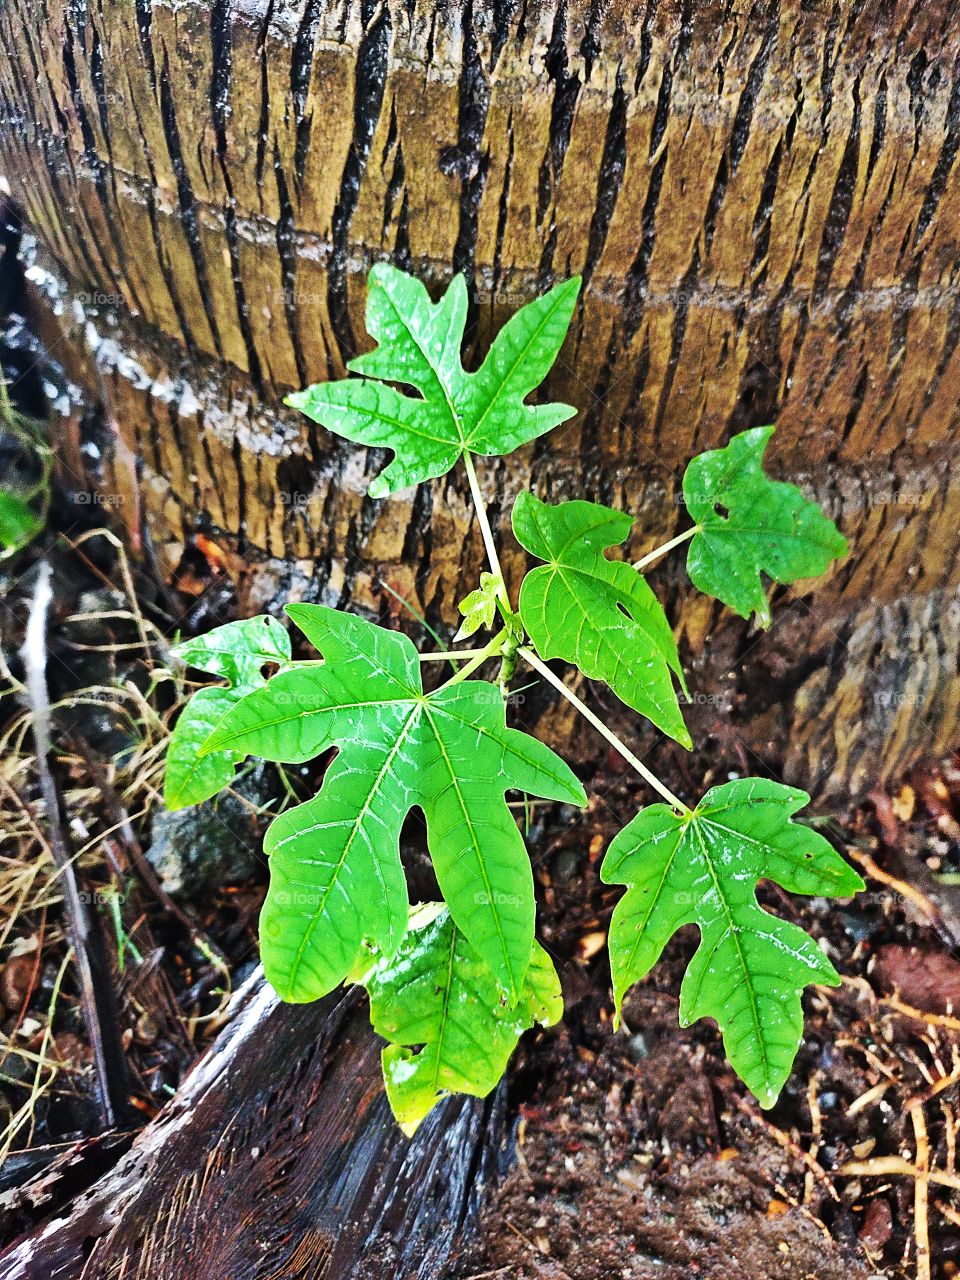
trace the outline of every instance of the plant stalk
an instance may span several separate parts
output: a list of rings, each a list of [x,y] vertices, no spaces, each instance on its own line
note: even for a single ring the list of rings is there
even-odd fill
[[[98,948],[93,914],[88,910],[78,882],[74,859],[68,844],[60,789],[54,776],[52,762],[51,712],[47,682],[47,647],[46,636],[48,611],[53,598],[49,562],[43,561],[40,567],[28,619],[22,655],[27,681],[36,753],[36,765],[44,804],[48,842],[63,890],[68,939],[73,949],[80,989],[80,1001],[92,1052],[101,1125],[104,1129],[111,1128],[125,1115],[127,1094],[126,1067],[113,1001],[113,990],[104,959]]]
[[[502,653],[504,643],[508,637],[505,629],[499,632],[484,649],[475,652],[473,657],[458,671],[439,687],[444,689],[460,683],[491,658],[498,656]]]
[[[463,661],[474,658],[482,654],[486,655],[486,649],[474,648],[462,650],[448,650],[418,654],[419,662],[446,661]]]
[[[668,552],[687,541],[701,531],[701,526],[696,525],[654,549],[632,565],[635,569],[641,571],[646,567]]]
[[[576,708],[579,713],[590,723],[651,787],[682,815],[690,816],[692,812],[622,741],[532,650],[522,645],[517,651],[530,665]]]
[[[490,569],[499,579],[500,583],[497,594],[507,610],[512,614],[513,610],[504,580],[491,527],[487,516],[485,504],[471,454],[465,450],[462,456],[481,532]]]

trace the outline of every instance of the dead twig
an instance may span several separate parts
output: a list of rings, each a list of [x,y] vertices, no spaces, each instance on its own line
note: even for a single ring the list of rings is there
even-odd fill
[[[822,1072],[816,1070],[808,1080],[807,1098],[811,1119],[811,1143],[808,1153],[810,1160],[816,1163],[822,1134],[822,1119],[818,1099],[818,1091]],[[805,1175],[804,1204],[809,1204],[813,1196],[814,1175],[809,1167]]]
[[[49,697],[46,678],[47,647],[46,642],[47,615],[52,598],[49,564],[42,563],[30,609],[22,653],[32,717],[38,775],[45,807],[49,846],[62,884],[68,936],[73,948],[79,980],[82,1009],[93,1054],[101,1122],[106,1129],[115,1126],[127,1103],[126,1075],[119,1031],[110,1006],[111,985],[105,968],[96,952],[91,920],[81,896],[73,860],[68,847],[62,815],[62,799],[51,765],[52,748]]]
[[[119,837],[129,862],[145,886],[163,908],[176,919],[192,939],[200,933],[194,920],[174,901],[163,887],[153,867],[146,857],[133,829],[130,817],[115,789],[109,779],[101,761],[84,741],[74,736],[70,738],[70,744],[82,758],[103,798],[104,804],[110,815],[113,829]],[[218,950],[207,936],[203,935],[204,943],[214,951]]]
[[[932,1013],[912,1006],[900,1000],[895,994],[881,999],[880,1003],[885,1006],[906,1017],[923,1022],[930,1026],[949,1030],[960,1031],[960,1019],[949,1015]]]
[[[852,1117],[860,1111],[880,1100],[895,1083],[888,1079],[880,1082],[867,1090],[853,1101],[847,1109],[847,1116]]]
[[[845,855],[857,863],[870,878],[888,887],[913,905],[928,921],[940,936],[953,941],[939,911],[929,898],[912,885],[898,879],[882,869],[870,855],[851,844],[845,848]]]
[[[931,1280],[930,1257],[928,1200],[928,1181],[930,1154],[926,1125],[922,1106],[918,1103],[909,1109],[916,1142],[916,1170],[914,1202],[914,1229],[917,1251],[917,1280]]]
[[[938,1211],[945,1218],[955,1226],[960,1227],[960,1212],[944,1201],[935,1198],[934,1204]]]
[[[764,1128],[777,1144],[803,1163],[814,1179],[819,1182],[832,1199],[839,1202],[840,1196],[827,1171],[802,1147],[787,1134],[759,1113],[744,1098],[736,1098],[738,1108],[756,1124]]]
[[[908,1099],[905,1104],[905,1109],[909,1111],[918,1105],[922,1105],[931,1100],[940,1093],[951,1087],[960,1083],[960,1069],[949,1073],[936,1080],[925,1090]]]
[[[845,1177],[858,1177],[881,1178],[892,1176],[903,1176],[916,1178],[920,1175],[917,1167],[901,1156],[881,1156],[863,1160],[849,1161],[840,1168],[839,1173]],[[935,1169],[926,1171],[923,1175],[926,1181],[960,1191],[960,1176]]]

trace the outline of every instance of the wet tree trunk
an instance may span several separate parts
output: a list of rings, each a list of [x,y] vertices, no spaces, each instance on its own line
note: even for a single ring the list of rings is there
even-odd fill
[[[472,285],[475,342],[558,275],[584,273],[583,302],[549,391],[581,409],[576,422],[515,458],[484,467],[484,484],[504,532],[512,496],[531,480],[550,496],[590,496],[636,512],[635,548],[649,547],[682,525],[678,478],[690,453],[725,441],[733,430],[776,419],[775,467],[825,503],[851,537],[854,552],[826,584],[782,598],[773,633],[761,638],[685,587],[678,566],[659,571],[693,669],[695,733],[731,738],[821,796],[844,797],[957,739],[960,477],[948,464],[958,444],[960,29],[952,0],[710,3],[522,0],[136,0],[9,0],[0,16],[1,165],[79,310],[66,313],[74,336],[91,346],[125,448],[107,450],[101,484],[125,494],[133,455],[141,462],[141,494],[124,509],[132,526],[142,511],[168,568],[199,530],[230,551],[246,608],[304,593],[361,607],[389,604],[384,582],[445,626],[478,569],[482,546],[458,477],[380,504],[363,496],[372,460],[278,407],[283,391],[340,374],[363,337],[364,276],[371,261],[388,257],[439,284],[463,270]],[[522,557],[507,535],[507,570],[518,576]],[[570,731],[559,715],[550,728],[557,742]]]
[[[335,996],[291,1013],[258,978],[241,994],[227,1028],[182,1085],[175,1099],[93,1187],[76,1195],[83,1146],[68,1153],[58,1165],[0,1203],[0,1229],[6,1237],[19,1225],[22,1234],[0,1256],[0,1280],[182,1280],[186,1260],[192,1280],[316,1280],[328,1278],[431,1277],[440,1274],[477,1206],[498,1129],[495,1105],[459,1099],[432,1112],[413,1141],[403,1139],[390,1114],[380,1081],[379,1047],[357,994]]]

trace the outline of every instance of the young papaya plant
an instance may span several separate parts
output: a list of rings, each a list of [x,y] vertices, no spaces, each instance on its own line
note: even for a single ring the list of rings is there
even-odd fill
[[[649,972],[677,928],[697,924],[701,940],[681,986],[680,1021],[715,1018],[732,1066],[764,1107],[773,1105],[791,1069],[802,1033],[801,993],[807,984],[841,981],[827,956],[802,929],[763,910],[755,897],[759,880],[772,880],[793,893],[847,898],[863,887],[860,878],[819,834],[792,819],[810,798],[801,791],[761,778],[738,779],[712,789],[692,808],[674,794],[546,663],[557,658],[607,686],[622,702],[686,748],[692,746],[676,692],[686,686],[673,631],[642,571],[667,551],[687,542],[687,571],[697,588],[765,627],[771,619],[764,577],[781,584],[821,574],[848,548],[832,521],[796,487],[769,479],[762,465],[773,427],[752,429],[690,462],[683,479],[684,502],[694,524],[633,565],[607,556],[631,533],[631,516],[585,500],[550,503],[523,492],[513,507],[513,534],[534,560],[515,598],[507,591],[474,460],[509,453],[574,415],[570,405],[526,403],[558,356],[576,303],[580,280],[567,280],[516,313],[496,336],[479,370],[467,372],[460,361],[468,295],[459,275],[436,303],[419,280],[382,263],[370,271],[366,325],[377,346],[348,365],[354,377],[310,387],[288,399],[308,417],[351,442],[390,449],[394,456],[368,488],[375,499],[464,467],[490,565],[459,605],[462,621],[454,643],[483,632],[485,645],[421,654],[409,638],[351,613],[302,602],[285,610],[321,660],[294,661],[287,631],[265,616],[227,625],[174,650],[181,660],[226,682],[199,689],[180,715],[169,750],[165,798],[171,808],[196,803],[222,789],[247,755],[295,765],[334,751],[316,796],[276,817],[265,836],[271,881],[261,918],[261,948],[266,977],[285,1001],[314,1001],[347,980],[367,988],[374,1028],[388,1043],[382,1054],[386,1091],[399,1123],[411,1133],[438,1099],[455,1092],[484,1096],[496,1085],[523,1030],[553,1023],[563,1014],[559,983],[551,959],[536,941],[533,878],[522,835],[506,798],[509,791],[582,806],[587,800],[581,781],[547,745],[507,724],[509,684],[522,662],[570,702],[660,797],[614,837],[602,864],[602,880],[627,887],[612,917],[609,940],[616,1020],[626,991]],[[413,806],[422,812],[442,902],[411,906],[400,855],[401,825]],[[424,688],[423,664],[442,655],[456,668],[445,682]],[[479,674],[495,660],[497,682]]]

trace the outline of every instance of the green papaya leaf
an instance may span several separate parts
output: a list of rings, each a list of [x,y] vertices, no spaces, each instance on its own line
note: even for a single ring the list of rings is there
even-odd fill
[[[234,687],[253,682],[263,684],[262,669],[267,664],[285,665],[291,661],[290,637],[283,625],[265,614],[219,626],[204,635],[182,641],[171,650],[173,656],[186,665],[227,680]]]
[[[226,680],[227,686],[209,686],[196,691],[180,714],[168,745],[166,764],[164,798],[167,809],[174,810],[198,803],[215,794],[232,781],[237,766],[244,758],[244,754],[229,751],[213,752],[201,755],[201,749],[229,709],[248,693],[266,683],[262,672],[265,665],[288,666],[291,656],[290,639],[284,627],[274,619],[263,615],[221,626],[202,636],[186,640],[171,650],[172,655],[185,664]]]
[[[288,397],[286,402],[336,434],[361,445],[390,448],[396,456],[368,487],[371,497],[381,497],[448,472],[465,452],[502,456],[571,417],[576,410],[564,404],[525,405],[524,398],[540,384],[555,360],[567,331],[579,289],[579,277],[561,283],[517,312],[497,335],[479,371],[470,374],[462,368],[460,353],[467,310],[467,293],[463,276],[456,276],[439,302],[433,304],[422,282],[384,262],[373,267],[368,280],[367,329],[379,346],[349,363],[349,370],[363,377],[312,386]],[[420,397],[407,396],[387,383],[402,383],[415,389]]]
[[[700,528],[688,548],[687,571],[696,588],[720,600],[746,619],[755,611],[761,626],[769,626],[772,617],[760,573],[782,584],[823,574],[832,560],[847,554],[847,542],[834,523],[794,485],[772,480],[763,472],[763,457],[774,426],[751,429],[735,436],[726,447],[705,453],[689,462],[683,478],[684,499],[690,515]]]
[[[503,700],[494,684],[466,679],[424,695],[416,650],[408,638],[323,605],[289,605],[288,614],[323,654],[325,662],[283,671],[231,709],[205,747],[290,762],[306,761],[335,744],[339,750],[316,797],[278,817],[266,833],[265,848],[270,855],[271,882],[261,919],[261,946],[266,974],[283,999],[306,1002],[328,992],[350,972],[366,938],[388,956],[396,951],[407,925],[407,901],[399,855],[399,829],[411,806],[418,805],[426,817],[428,846],[442,893],[456,922],[515,1002],[520,997],[533,937],[533,878],[521,835],[503,795],[508,788],[583,805],[586,794],[568,767],[542,742],[506,726]]]
[[[482,628],[489,630],[492,626],[498,611],[497,604],[498,594],[504,585],[501,575],[488,572],[480,572],[480,586],[469,593],[458,603],[458,609],[464,620],[454,638],[455,642],[467,638]]]
[[[12,554],[30,542],[43,528],[44,520],[34,509],[26,498],[10,489],[0,488],[0,556]]]
[[[563,1005],[559,981],[552,960],[535,941],[518,1000],[512,1007],[492,973],[440,903],[411,914],[409,930],[395,956],[378,959],[361,980],[369,993],[372,1023],[376,1032],[390,1042],[381,1055],[388,1102],[405,1133],[411,1136],[432,1107],[445,1096],[456,1093],[484,1097],[498,1084],[521,1034],[535,1024],[551,1026],[562,1017]]]
[[[46,441],[46,429],[44,423],[20,412],[11,402],[4,374],[0,369],[0,442],[3,452],[3,477],[0,486],[0,561],[14,555],[33,540],[45,528],[51,497],[51,477],[54,459],[52,451]]]
[[[522,583],[518,609],[525,629],[543,660],[555,657],[576,664],[588,678],[604,680],[617,696],[685,747],[692,747],[673,685],[674,675],[686,691],[674,637],[661,605],[641,574],[628,564],[607,559],[604,551],[625,541],[633,522],[629,515],[583,500],[550,505],[525,492],[518,497],[513,510],[513,530],[520,544],[545,564],[530,571]]]
[[[718,1023],[730,1063],[764,1107],[772,1106],[789,1074],[803,1032],[801,992],[809,982],[837,986],[840,980],[827,956],[803,930],[762,910],[755,897],[757,881],[767,878],[793,893],[835,897],[849,897],[864,888],[861,878],[820,835],[791,819],[810,799],[804,792],[767,780],[748,777],[712,788],[693,812],[682,816],[665,803],[643,809],[613,840],[602,864],[601,880],[629,886],[612,915],[609,943],[617,1016],[626,990],[651,970],[671,936],[686,923],[699,925],[701,941],[681,985],[680,1025],[711,1015]]]

